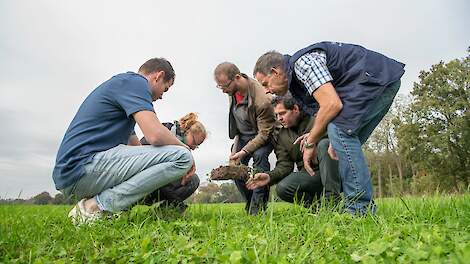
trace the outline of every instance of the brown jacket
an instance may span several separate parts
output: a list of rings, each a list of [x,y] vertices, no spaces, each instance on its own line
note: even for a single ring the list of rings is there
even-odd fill
[[[243,149],[247,152],[252,153],[268,141],[273,130],[275,122],[275,117],[273,107],[271,103],[271,98],[266,94],[264,88],[255,80],[247,77],[249,82],[249,86],[247,90],[248,100],[248,111],[249,121],[257,132],[257,135],[251,140],[248,143]],[[229,135],[230,139],[234,139],[239,133],[232,110],[235,102],[233,96],[228,97],[230,101],[229,108]]]

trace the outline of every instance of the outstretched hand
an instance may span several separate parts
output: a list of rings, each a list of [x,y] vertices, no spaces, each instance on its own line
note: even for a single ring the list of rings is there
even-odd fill
[[[265,173],[258,173],[254,175],[252,179],[251,177],[246,184],[246,187],[250,190],[265,186],[269,183],[270,179],[270,178],[269,174]]]

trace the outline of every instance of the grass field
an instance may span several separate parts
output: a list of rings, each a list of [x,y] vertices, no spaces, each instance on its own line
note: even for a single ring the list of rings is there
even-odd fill
[[[323,208],[316,212],[285,203],[271,203],[266,214],[254,217],[245,215],[240,204],[191,205],[184,217],[157,210],[153,207],[138,206],[113,221],[104,220],[90,226],[74,227],[67,218],[68,206],[0,206],[0,262],[39,263],[60,262],[145,263],[353,263],[357,262],[370,263],[470,263],[470,195],[458,196],[438,196],[422,198],[384,199],[378,200],[378,212],[376,217],[354,218],[348,215],[336,213]]]

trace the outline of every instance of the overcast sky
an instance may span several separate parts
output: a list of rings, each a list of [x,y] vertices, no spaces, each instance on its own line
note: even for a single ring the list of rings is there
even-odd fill
[[[0,198],[17,197],[28,198],[42,191],[56,193],[51,175],[56,153],[65,131],[82,101],[95,87],[115,74],[128,71],[136,71],[143,62],[152,57],[164,57],[170,60],[176,72],[176,83],[162,100],[153,104],[161,121],[172,121],[191,111],[196,111],[210,133],[205,143],[194,152],[199,175],[204,182],[210,169],[226,163],[231,142],[228,138],[228,99],[215,86],[212,74],[214,67],[220,62],[231,61],[250,76],[255,62],[262,53],[274,49],[284,53],[292,53],[312,43],[327,40],[355,43],[385,54],[406,64],[406,72],[403,78],[400,93],[408,94],[419,72],[442,60],[446,61],[464,56],[470,43],[470,4],[469,0],[443,1],[430,0],[410,1],[401,0],[391,1],[354,0],[313,1],[89,1],[0,0]]]

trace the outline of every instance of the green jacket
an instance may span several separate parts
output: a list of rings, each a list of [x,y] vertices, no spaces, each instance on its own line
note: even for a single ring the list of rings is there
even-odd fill
[[[275,152],[277,160],[275,168],[268,173],[270,176],[270,185],[274,185],[290,174],[294,169],[294,164],[295,162],[299,171],[303,169],[303,156],[299,144],[292,144],[299,136],[309,132],[312,127],[314,122],[314,118],[302,112],[298,125],[290,128],[280,128],[276,141]]]
[[[249,86],[247,90],[248,100],[248,110],[249,121],[256,130],[257,134],[253,139],[249,141],[243,149],[249,153],[251,153],[263,145],[269,140],[274,128],[275,120],[275,116],[272,104],[271,103],[271,98],[266,94],[264,89],[256,80],[246,77],[249,81]],[[230,139],[234,139],[239,133],[234,116],[232,111],[235,100],[230,95],[229,100],[230,100],[229,117],[229,135]]]

